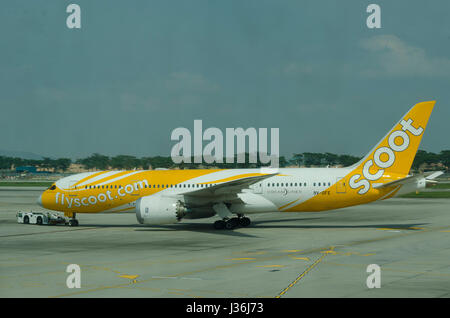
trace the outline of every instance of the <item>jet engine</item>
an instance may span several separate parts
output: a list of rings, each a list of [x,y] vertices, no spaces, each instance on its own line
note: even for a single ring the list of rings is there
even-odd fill
[[[140,224],[151,224],[155,225],[170,224],[176,223],[182,219],[188,211],[188,210],[181,201],[175,198],[165,197],[158,195],[153,195],[151,196],[147,196],[140,198],[136,201],[136,215],[137,219]]]

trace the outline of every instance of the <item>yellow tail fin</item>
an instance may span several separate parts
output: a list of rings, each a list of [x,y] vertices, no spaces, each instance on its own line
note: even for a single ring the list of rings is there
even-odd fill
[[[360,161],[350,168],[354,168],[349,183],[350,187],[355,189],[364,186],[359,191],[360,194],[367,192],[370,187],[369,182],[378,181],[383,177],[404,177],[408,174],[417,151],[435,103],[435,101],[428,101],[419,103],[412,107],[377,145]]]

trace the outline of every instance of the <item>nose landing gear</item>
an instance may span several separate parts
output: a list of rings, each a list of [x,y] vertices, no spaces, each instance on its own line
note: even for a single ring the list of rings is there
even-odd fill
[[[76,213],[68,213],[66,214],[65,212],[65,216],[66,216],[71,218],[68,223],[68,225],[72,227],[80,225],[79,224],[79,223],[77,219],[76,218]]]
[[[78,226],[79,224],[77,219],[70,219],[68,224],[73,227],[74,226]]]

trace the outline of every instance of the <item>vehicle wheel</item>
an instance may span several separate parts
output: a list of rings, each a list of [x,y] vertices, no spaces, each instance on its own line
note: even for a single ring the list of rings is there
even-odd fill
[[[29,217],[27,216],[25,216],[23,220],[24,224],[29,224]]]
[[[229,230],[236,228],[238,226],[239,222],[240,221],[236,218],[231,218],[233,219],[228,220],[225,225],[226,229],[231,229]]]
[[[37,223],[38,225],[42,225],[43,221],[41,216],[40,216],[38,217],[37,218]]]
[[[222,220],[219,220],[214,223],[214,228],[217,229],[224,229],[226,224],[226,222]]]
[[[241,226],[246,227],[250,225],[251,221],[249,218],[245,217],[239,219],[239,223]]]
[[[75,220],[71,219],[70,221],[69,219],[69,226],[73,227],[71,226],[77,226],[78,224],[77,220]]]

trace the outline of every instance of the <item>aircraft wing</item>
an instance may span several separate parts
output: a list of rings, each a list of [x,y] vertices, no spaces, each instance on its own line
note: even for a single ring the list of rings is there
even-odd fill
[[[393,181],[387,183],[374,185],[374,188],[382,188],[391,187],[399,185],[403,185],[408,183],[415,182],[416,182],[424,177],[427,183],[433,183],[437,182],[432,180],[443,174],[442,170],[437,172],[426,172],[421,174],[409,176],[404,178]]]
[[[210,183],[211,185],[205,188],[198,189],[188,192],[182,194],[186,196],[199,197],[213,197],[226,195],[233,194],[235,195],[241,192],[245,189],[249,189],[250,186],[256,183],[266,179],[274,176],[279,173],[268,173],[259,175],[240,178],[236,180],[229,181],[225,181],[220,183]]]

